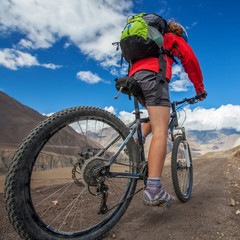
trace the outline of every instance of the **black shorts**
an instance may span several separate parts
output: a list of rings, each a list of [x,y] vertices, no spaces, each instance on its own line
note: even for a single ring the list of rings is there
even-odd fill
[[[146,104],[146,106],[168,106],[170,107],[169,89],[167,80],[162,83],[160,83],[157,79],[157,73],[147,70],[141,70],[136,72],[133,76],[140,86],[143,92],[145,98]],[[163,89],[159,91],[159,88]],[[161,96],[160,94],[159,92],[161,92]]]

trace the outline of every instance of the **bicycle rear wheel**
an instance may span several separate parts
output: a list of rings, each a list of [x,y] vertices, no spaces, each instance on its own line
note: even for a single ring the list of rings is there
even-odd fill
[[[187,142],[188,141],[184,141],[182,136],[179,136],[174,140],[172,152],[171,167],[172,179],[173,185],[176,195],[179,200],[183,202],[187,202],[190,198],[192,189],[193,181],[193,170],[191,154],[189,146]]]
[[[10,220],[16,230],[22,238],[27,239],[51,240],[64,239],[95,239],[112,227],[120,218],[128,207],[131,200],[130,198],[118,205],[117,204],[134,193],[136,185],[136,180],[124,178],[118,179],[103,177],[107,191],[107,207],[113,210],[98,215],[103,199],[101,194],[95,196],[89,193],[88,184],[92,193],[97,193],[98,178],[93,177],[94,171],[107,163],[129,133],[129,129],[115,116],[108,112],[101,109],[90,107],[77,107],[58,112],[44,121],[28,135],[19,147],[13,158],[5,183],[5,195],[6,205]],[[131,138],[111,167],[114,171],[135,173],[138,161],[135,142]],[[112,145],[108,143],[113,139]]]

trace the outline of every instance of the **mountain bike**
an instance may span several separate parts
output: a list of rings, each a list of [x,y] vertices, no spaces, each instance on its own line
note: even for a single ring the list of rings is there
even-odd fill
[[[138,180],[146,181],[148,174],[147,162],[144,155],[144,145],[142,141],[141,124],[150,120],[142,117],[137,98],[134,98],[135,113],[135,120],[127,126],[116,116],[105,110],[93,107],[76,107],[63,110],[52,115],[42,122],[34,129],[29,134],[20,145],[13,158],[5,181],[5,201],[10,221],[20,236],[25,239],[51,240],[62,239],[95,239],[102,235],[117,223],[128,207],[134,195],[141,191],[143,187],[135,191]],[[191,195],[193,176],[192,160],[189,145],[186,138],[184,127],[180,127],[178,123],[177,106],[186,103],[192,104],[197,102],[196,97],[172,102],[172,108],[169,131],[173,144],[171,162],[172,181],[177,198],[183,202],[189,201]]]

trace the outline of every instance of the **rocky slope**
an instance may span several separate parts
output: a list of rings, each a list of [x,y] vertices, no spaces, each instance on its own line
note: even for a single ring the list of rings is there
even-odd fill
[[[16,147],[21,141],[26,134],[41,121],[45,119],[46,117],[34,110],[24,105],[12,98],[6,94],[0,91],[0,111],[1,115],[0,120],[0,146],[4,145],[4,146],[17,148]]]

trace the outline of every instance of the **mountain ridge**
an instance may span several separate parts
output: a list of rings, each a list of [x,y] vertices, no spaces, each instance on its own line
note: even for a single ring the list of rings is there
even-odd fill
[[[0,124],[0,145],[4,145],[17,146],[27,134],[30,130],[37,126],[40,121],[46,119],[46,116],[44,116],[35,110],[27,106],[22,104],[18,101],[1,91],[0,92],[0,107],[1,111]]]
[[[0,163],[2,159],[2,161],[5,169],[9,160],[13,156],[14,151],[28,133],[43,120],[48,118],[35,110],[23,104],[11,97],[4,93],[0,91],[0,107],[1,111],[0,124]],[[209,152],[224,151],[240,145],[240,133],[234,129],[222,129],[218,130],[205,130],[201,131],[197,130],[187,130],[187,138],[189,142],[193,158],[194,157],[198,157],[203,155]],[[148,136],[145,145],[145,151],[147,156],[151,140],[151,136]],[[171,143],[169,140],[168,145],[168,152],[171,152]]]

